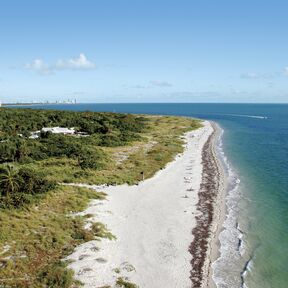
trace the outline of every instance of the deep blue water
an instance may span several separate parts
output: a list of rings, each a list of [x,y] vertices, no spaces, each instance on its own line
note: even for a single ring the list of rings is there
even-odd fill
[[[227,197],[228,210],[233,214],[235,219],[230,221],[228,214],[226,229],[221,243],[223,247],[233,246],[233,237],[242,237],[241,248],[223,249],[232,255],[222,255],[222,262],[218,261],[214,266],[218,287],[241,287],[284,288],[288,287],[288,136],[288,105],[280,104],[275,105],[267,104],[78,104],[76,105],[63,105],[33,106],[33,108],[60,109],[83,111],[87,110],[151,114],[182,115],[214,120],[224,129],[223,142],[223,150],[228,159],[228,165],[232,166],[233,172],[230,176],[231,192]],[[236,188],[232,182],[239,178],[241,182]],[[257,119],[253,116],[261,116]]]

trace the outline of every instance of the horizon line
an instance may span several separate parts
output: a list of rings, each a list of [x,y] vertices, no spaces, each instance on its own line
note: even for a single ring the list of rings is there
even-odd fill
[[[243,104],[248,105],[250,104],[255,105],[253,104],[260,105],[277,105],[281,104],[288,105],[288,102],[87,102],[67,103],[59,103],[53,102],[49,103],[41,102],[36,103],[30,102],[2,102],[2,106],[17,105],[21,106],[22,105],[52,105],[70,105],[68,106],[87,104],[105,104],[103,105],[111,104],[115,104],[119,105],[119,104],[123,105],[128,104],[176,104],[220,104],[218,105],[225,104]]]

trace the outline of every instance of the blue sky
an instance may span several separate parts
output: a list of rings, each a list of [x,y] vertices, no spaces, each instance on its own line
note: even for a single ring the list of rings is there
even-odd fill
[[[81,0],[24,0],[0,0],[0,98],[1,102],[18,101],[32,101],[76,99],[80,102],[288,102],[288,38],[287,34],[288,20],[288,1],[270,0],[243,0],[239,1],[223,0],[156,0]]]

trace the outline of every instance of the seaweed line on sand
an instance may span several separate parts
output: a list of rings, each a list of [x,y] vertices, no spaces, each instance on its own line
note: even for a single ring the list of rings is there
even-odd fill
[[[213,142],[215,135],[215,126],[214,128],[214,132],[211,134],[203,147],[202,154],[202,161],[203,167],[202,176],[202,180],[198,196],[197,210],[199,214],[196,217],[196,227],[192,230],[193,240],[189,248],[192,258],[191,262],[192,268],[190,272],[190,278],[192,282],[192,287],[201,287],[204,276],[204,267],[209,247],[209,243],[214,211],[214,205],[219,189],[219,168],[217,164],[217,161],[213,152]]]

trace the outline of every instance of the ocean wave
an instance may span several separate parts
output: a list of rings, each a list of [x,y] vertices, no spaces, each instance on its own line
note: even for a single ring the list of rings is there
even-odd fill
[[[250,262],[246,255],[245,234],[243,231],[239,222],[239,216],[240,208],[239,204],[242,197],[239,188],[241,182],[234,169],[233,169],[224,153],[222,140],[224,131],[222,130],[218,145],[217,145],[219,157],[222,163],[228,179],[228,189],[226,197],[226,218],[223,224],[223,229],[219,235],[220,246],[219,250],[220,254],[219,258],[212,264],[213,272],[213,280],[218,288],[239,287],[244,287],[245,283],[244,279],[246,274],[246,270],[248,267]]]

